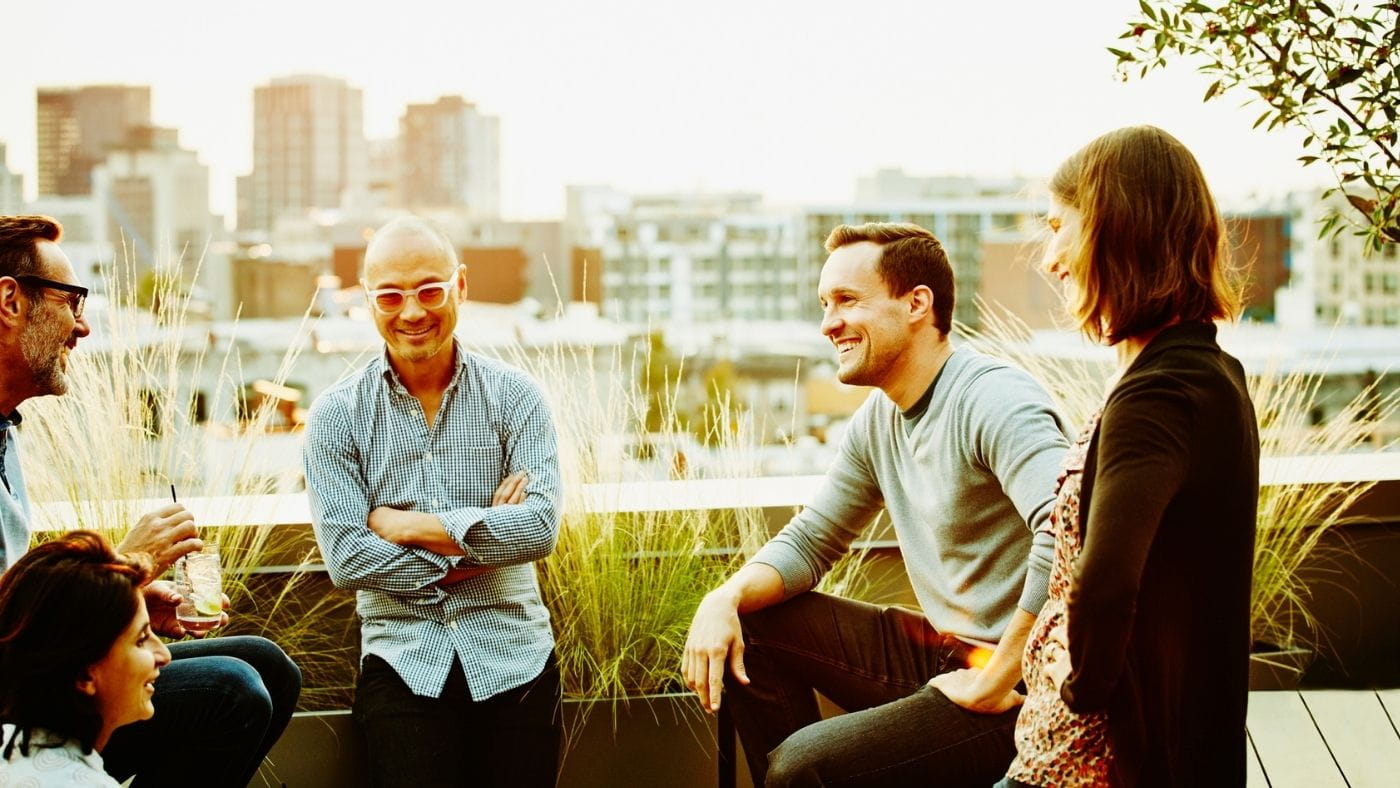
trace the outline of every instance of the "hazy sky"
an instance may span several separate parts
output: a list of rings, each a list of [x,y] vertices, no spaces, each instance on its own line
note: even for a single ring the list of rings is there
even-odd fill
[[[217,213],[232,211],[235,177],[251,168],[252,88],[274,76],[312,72],[340,77],[363,89],[367,135],[392,137],[405,104],[458,93],[501,118],[504,210],[515,219],[561,214],[565,183],[607,183],[633,190],[757,189],[776,202],[832,202],[852,199],[855,177],[885,166],[920,174],[1046,175],[1067,155],[1102,131],[1137,122],[1161,125],[1195,150],[1216,190],[1228,198],[1323,182],[1326,170],[1298,168],[1298,134],[1250,131],[1261,109],[1232,94],[1204,106],[1200,100],[1209,81],[1184,60],[1144,80],[1116,81],[1109,47],[1137,10],[1137,0],[911,2],[580,0],[446,3],[405,0],[377,3],[249,0],[214,4],[178,0],[5,3],[0,61],[0,140],[9,144],[9,162],[35,189],[35,86],[99,83],[151,84],[154,122],[179,128],[182,142],[211,166],[212,204]]]

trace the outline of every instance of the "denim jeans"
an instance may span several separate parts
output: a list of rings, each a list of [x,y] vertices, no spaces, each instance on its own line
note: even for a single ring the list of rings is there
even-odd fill
[[[525,788],[549,788],[555,785],[558,766],[561,725],[561,688],[559,670],[552,655],[538,677],[521,686],[479,701],[473,699],[460,663],[455,662],[440,698],[416,696],[386,662],[372,654],[364,658],[352,714],[366,735],[372,782],[375,787],[435,788],[439,786],[507,786]]]
[[[232,636],[170,643],[172,661],[162,670],[154,688],[154,718],[118,728],[101,754],[107,772],[120,782],[135,774],[134,786],[166,786],[196,783],[213,786],[246,786],[253,778],[267,753],[285,729],[301,691],[301,671],[275,643],[260,637]]]
[[[884,608],[809,591],[773,607],[740,615],[745,643],[744,663],[752,683],[745,687],[727,675],[725,691],[753,776],[764,775],[766,786],[989,786],[1003,776],[1015,753],[1013,735],[1017,711],[987,716],[962,709],[926,683],[935,675],[967,666],[971,646],[935,630],[922,615],[898,608]],[[813,690],[819,692],[850,713],[822,721]]]

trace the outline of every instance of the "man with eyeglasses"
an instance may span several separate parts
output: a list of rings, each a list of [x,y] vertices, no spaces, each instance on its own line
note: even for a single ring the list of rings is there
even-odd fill
[[[317,398],[308,417],[304,464],[316,536],[333,583],[355,591],[362,624],[362,661],[353,713],[367,737],[372,782],[377,786],[553,786],[558,763],[560,684],[548,614],[541,600],[533,564],[555,549],[561,498],[555,436],[549,412],[538,385],[520,370],[464,350],[453,335],[466,294],[465,271],[445,235],[419,218],[403,217],[376,231],[365,254],[364,291],[385,346],[383,353]]]
[[[187,780],[189,763],[219,765],[200,779],[215,785],[247,785],[289,721],[300,691],[300,671],[273,642],[258,637],[223,637],[170,644],[172,659],[155,683],[154,718],[118,729],[101,754],[105,769],[120,782],[135,774],[135,786],[176,784]],[[63,230],[57,221],[45,216],[0,216],[0,456],[0,487],[0,568],[7,568],[30,548],[30,507],[19,462],[19,405],[31,397],[66,394],[68,355],[91,330],[83,315],[88,289],[78,283],[72,265],[58,244]],[[159,572],[169,567],[178,557],[203,548],[190,511],[173,502],[145,515],[130,530],[117,550],[150,554]],[[163,636],[178,638],[186,634],[173,613],[179,598],[171,584],[156,580],[143,589],[153,628]]]

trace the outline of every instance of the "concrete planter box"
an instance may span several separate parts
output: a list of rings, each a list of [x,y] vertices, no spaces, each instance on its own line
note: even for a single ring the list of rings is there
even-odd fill
[[[687,693],[626,698],[620,701],[564,701],[565,749],[558,785],[581,788],[656,785],[714,788],[719,778],[715,719],[700,712],[695,698]],[[298,713],[270,754],[261,774],[267,785],[291,788],[357,788],[368,785],[368,766],[363,738],[348,711]],[[747,774],[740,774],[740,785],[747,784]]]

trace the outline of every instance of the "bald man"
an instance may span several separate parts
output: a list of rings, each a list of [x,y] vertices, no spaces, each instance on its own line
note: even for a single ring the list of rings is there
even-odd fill
[[[445,235],[419,218],[396,219],[377,231],[365,255],[364,286],[385,351],[317,398],[309,415],[304,462],[315,532],[334,584],[355,591],[362,625],[362,662],[353,714],[367,737],[373,783],[378,786],[500,785],[553,786],[558,764],[560,684],[548,614],[541,601],[533,563],[553,551],[557,537],[561,495],[554,428],[536,382],[512,367],[465,351],[454,338],[459,309],[466,296],[465,271]]]

